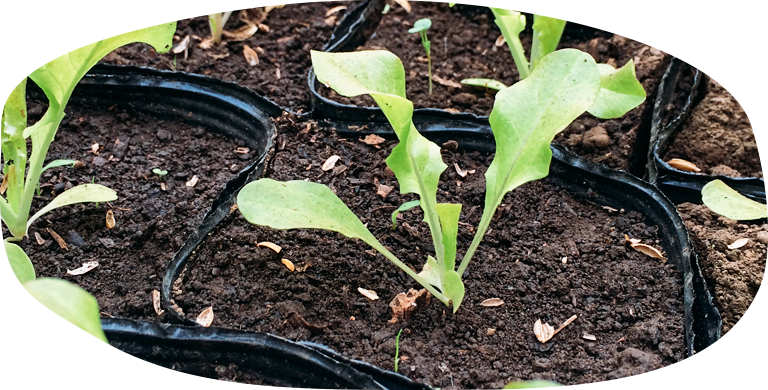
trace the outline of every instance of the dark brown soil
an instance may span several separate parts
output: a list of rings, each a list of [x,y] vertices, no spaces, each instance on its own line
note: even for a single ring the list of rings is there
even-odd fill
[[[683,16],[689,19],[707,21],[722,19],[731,19],[748,20],[747,14],[744,10],[744,0],[689,0],[688,4],[683,12]]]
[[[215,313],[214,326],[270,332],[294,340],[309,340],[322,343],[352,358],[367,361],[386,369],[394,369],[395,335],[402,328],[400,373],[440,388],[501,388],[507,381],[540,378],[568,384],[602,381],[649,371],[684,359],[682,292],[679,272],[626,246],[624,233],[658,247],[656,228],[646,226],[638,213],[613,213],[575,198],[545,179],[524,185],[506,197],[464,278],[467,294],[457,314],[435,300],[403,322],[392,324],[389,303],[396,294],[420,286],[364,243],[330,232],[311,230],[280,231],[251,225],[235,210],[199,248],[177,286],[174,299],[191,320],[210,305]],[[422,213],[414,209],[401,214],[396,231],[392,231],[391,212],[414,195],[400,196],[394,177],[386,172],[384,160],[396,142],[388,140],[380,150],[353,139],[340,139],[331,131],[286,117],[278,119],[277,149],[265,175],[280,180],[310,180],[330,186],[391,252],[417,270],[433,248]],[[467,247],[481,215],[484,193],[483,174],[493,156],[444,151],[444,159],[450,167],[444,174],[437,201],[461,202],[464,206],[459,231],[459,258]],[[537,318],[556,327],[574,314],[579,318],[544,346],[534,338],[532,327]],[[317,333],[288,323],[294,311],[312,325],[329,327]],[[321,170],[322,163],[333,154],[341,156],[336,173]],[[396,187],[387,197],[378,196],[375,181]],[[376,291],[381,298],[372,302],[357,292],[358,287]],[[479,306],[487,298],[501,298],[505,303],[499,307]],[[255,244],[266,240],[282,247],[280,254]],[[477,171],[461,179],[452,164]],[[279,260],[287,259],[305,272],[291,272]],[[583,334],[596,335],[597,341],[582,339]],[[222,374],[221,379],[233,379],[231,372]]]
[[[489,115],[493,106],[493,91],[485,91],[466,86],[459,89],[433,82],[433,95],[428,95],[428,67],[424,50],[418,34],[407,34],[408,30],[416,20],[427,17],[432,20],[432,27],[427,31],[432,47],[433,74],[447,80],[458,82],[466,78],[492,78],[511,85],[520,79],[507,46],[495,47],[495,41],[501,34],[490,13],[485,7],[464,6],[450,9],[446,3],[411,2],[413,12],[409,13],[394,2],[389,13],[384,16],[372,39],[359,50],[386,49],[400,57],[405,68],[407,95],[416,108],[440,108],[455,112],[469,112],[481,115]],[[612,120],[600,120],[586,113],[556,137],[555,141],[567,146],[576,153],[614,168],[630,171],[632,152],[638,136],[644,116],[649,115],[658,84],[668,62],[668,56],[661,51],[623,37],[600,31],[585,34],[566,30],[558,48],[575,48],[589,52],[599,63],[607,63],[619,67],[633,58],[638,78],[645,88],[648,97],[645,103],[620,118]],[[321,86],[321,93],[341,103],[371,106],[376,104],[367,96],[348,99],[340,96],[331,90]],[[531,44],[531,33],[528,29],[521,36],[524,47],[529,48]]]
[[[0,366],[3,370],[3,376],[0,380],[0,390],[26,390],[30,389],[63,390],[74,390],[77,379],[76,369],[78,361],[59,347],[37,347],[32,350],[10,354],[5,360],[0,360]],[[220,389],[259,390],[276,390],[280,388],[266,384],[260,379],[238,370],[236,366],[217,365],[215,370],[219,377],[208,380],[199,378],[171,378],[142,374],[141,367],[130,374],[144,388],[148,390],[188,390],[194,388],[201,388],[207,390]],[[66,367],[68,370],[54,378],[48,371]]]
[[[115,202],[96,204],[91,203],[68,206],[46,214],[29,228],[29,238],[24,240],[23,247],[33,262],[38,276],[56,277],[70,281],[86,289],[96,297],[101,311],[106,315],[167,322],[167,313],[158,318],[153,309],[151,291],[159,289],[167,263],[189,234],[197,228],[214,199],[234,173],[244,168],[252,154],[238,155],[233,151],[243,143],[219,136],[203,128],[190,126],[180,122],[157,119],[129,108],[86,107],[69,104],[65,118],[48,153],[46,162],[56,159],[73,159],[83,161],[86,167],[78,168],[63,167],[47,170],[41,177],[42,196],[34,202],[32,213],[48,203],[53,196],[75,185],[93,182],[115,189],[119,197]],[[66,272],[80,267],[85,261],[98,261],[99,267],[83,275],[70,277]],[[32,123],[42,115],[44,108],[40,103],[31,102],[29,114]],[[58,233],[68,245],[68,251],[61,249],[48,233],[46,227]],[[113,210],[117,225],[111,229],[106,228],[106,212]],[[162,179],[150,171],[155,167],[169,171]],[[199,180],[194,187],[185,186],[195,175]],[[41,247],[34,238],[37,233],[46,241]],[[93,143],[99,143],[98,156],[91,152]],[[161,189],[161,183],[165,183],[166,190]]]
[[[269,27],[269,32],[259,31],[244,41],[229,41],[224,38],[221,45],[206,49],[199,48],[200,41],[211,36],[207,15],[179,21],[175,38],[176,45],[187,36],[191,37],[187,55],[170,53],[158,54],[149,46],[144,44],[133,44],[123,47],[108,55],[102,62],[124,65],[149,66],[161,69],[208,75],[222,80],[234,82],[251,89],[275,102],[282,107],[298,112],[310,110],[310,99],[307,84],[307,76],[311,63],[309,50],[320,50],[330,38],[333,29],[344,14],[344,9],[326,18],[326,11],[338,5],[354,6],[357,2],[329,2],[319,3],[293,4],[269,11],[262,23]],[[244,44],[255,50],[263,49],[263,54],[259,54],[259,64],[251,67],[244,57],[243,50]],[[235,10],[225,26],[225,30],[234,31],[245,24]],[[263,7],[247,10],[250,20],[257,21],[263,14]]]
[[[723,320],[722,333],[727,333],[744,314],[751,303],[762,282],[766,265],[768,238],[768,224],[743,224],[715,214],[705,206],[688,203],[683,203],[677,207],[691,235],[700,264],[714,299],[714,303],[720,312]],[[742,238],[748,238],[748,244],[734,250],[727,247]]]
[[[591,7],[604,11],[635,12],[647,12],[659,14],[670,14],[675,7],[675,0],[584,0],[583,3]]]
[[[684,123],[671,141],[662,160],[667,161],[673,158],[680,158],[692,162],[706,174],[736,177],[763,177],[757,146],[752,129],[746,113],[730,93],[712,79],[707,78],[707,93],[692,111],[689,119]]]

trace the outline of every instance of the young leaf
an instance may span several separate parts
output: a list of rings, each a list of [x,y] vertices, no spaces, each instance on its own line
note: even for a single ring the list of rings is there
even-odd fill
[[[518,12],[490,7],[495,17],[495,22],[499,27],[510,50],[521,79],[527,78],[530,73],[529,64],[525,56],[525,53],[518,35],[525,29],[526,21],[525,16]]]
[[[41,174],[47,170],[47,169],[59,167],[69,165],[73,165],[77,162],[76,160],[66,159],[58,159],[51,162],[45,166],[41,169]]]
[[[713,180],[705,185],[702,189],[702,201],[709,209],[718,214],[734,220],[754,220],[768,217],[768,210],[766,205],[752,200],[742,195],[720,180]]]
[[[2,152],[4,163],[3,172],[8,181],[7,199],[12,209],[16,210],[19,206],[23,188],[24,178],[27,162],[27,150],[26,141],[23,136],[23,130],[27,127],[26,92],[26,79],[24,79],[12,92],[5,104],[2,116],[1,129]]]
[[[98,305],[93,297],[81,288],[59,279],[38,279],[18,286],[0,293],[0,334],[25,331],[36,333],[60,345],[80,361],[80,371],[78,377],[78,390],[113,389],[143,390],[125,370],[110,347],[102,331]]]
[[[457,272],[462,275],[488,227],[495,211],[506,193],[527,182],[545,177],[548,173],[551,156],[550,144],[556,134],[562,130],[594,103],[600,87],[600,76],[596,64],[589,54],[573,49],[563,49],[545,56],[530,77],[498,93],[489,119],[496,143],[496,154],[486,173],[486,199],[482,218],[475,237]]]
[[[454,314],[458,310],[465,294],[465,289],[460,275],[455,270],[450,270],[445,273],[443,283],[443,294],[452,301],[453,309]]]
[[[566,23],[564,20],[538,15],[534,15],[534,19],[533,28],[534,32],[531,55],[531,70],[536,69],[542,59],[547,55],[555,51],[559,42]]]
[[[343,202],[327,187],[321,184],[301,180],[282,182],[269,179],[260,179],[245,186],[237,195],[238,208],[248,222],[277,229],[295,229],[299,228],[328,230],[340,233],[348,237],[360,239],[384,255],[421,284],[440,300],[447,303],[447,299],[416,273],[398,259],[381,244]]]
[[[409,33],[418,33],[424,31],[425,31],[430,28],[432,23],[430,18],[424,18],[416,21],[411,29],[408,30]]]
[[[462,206],[461,204],[439,203],[435,206],[438,214],[442,230],[442,237],[445,250],[445,264],[444,268],[446,272],[455,269],[455,262],[457,242],[458,227],[458,223]]]
[[[758,24],[762,26],[768,26],[768,0],[747,0],[747,2],[744,6],[744,12],[745,10],[750,19],[754,20]]]
[[[417,274],[430,284],[436,287],[441,288],[440,281],[439,267],[434,257],[428,256],[427,261],[422,268],[422,271]]]
[[[397,215],[401,212],[406,211],[414,207],[419,206],[420,202],[419,200],[415,200],[404,203],[393,212],[392,215],[393,230],[397,229],[396,228],[396,219]]]
[[[20,283],[25,283],[36,278],[34,267],[29,258],[23,250],[18,245],[5,241],[4,243],[5,251],[13,271]]]
[[[507,86],[501,82],[496,80],[491,79],[477,78],[470,78],[468,79],[461,80],[461,84],[482,88],[488,88],[497,90],[501,90],[507,88]]]
[[[51,202],[31,217],[27,223],[27,230],[35,220],[44,214],[54,209],[72,204],[88,202],[107,202],[117,199],[117,195],[115,191],[107,187],[97,184],[82,184],[65,191],[52,200]]]
[[[611,119],[620,117],[644,102],[646,98],[646,93],[642,85],[637,79],[632,58],[623,67],[617,70],[609,65],[603,64],[598,64],[601,75],[601,88],[594,104],[586,110],[591,114],[602,119]]]

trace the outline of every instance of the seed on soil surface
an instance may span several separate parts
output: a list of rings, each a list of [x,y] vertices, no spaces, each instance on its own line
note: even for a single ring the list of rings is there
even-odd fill
[[[185,59],[187,54],[186,53],[188,49],[188,45],[191,37],[188,34],[178,45],[172,49],[172,53],[175,54],[179,54],[183,52],[185,53]]]
[[[369,299],[371,300],[375,300],[379,299],[379,298],[376,292],[372,290],[368,290],[360,287],[358,287],[358,291],[363,295]]]
[[[408,0],[394,0],[394,1],[405,9],[407,13],[411,13],[412,8]]]
[[[442,78],[436,75],[433,75],[433,80],[437,82],[437,83],[447,87],[456,88],[460,89],[462,86],[461,84],[451,80],[445,79]]]
[[[486,331],[486,335],[489,336],[495,335],[497,329],[495,328],[487,328]]]
[[[214,317],[212,306],[209,306],[209,307],[203,310],[197,318],[196,321],[199,324],[204,327],[209,327],[213,323]]]
[[[660,259],[664,260],[664,257],[660,251],[653,247],[645,244],[639,243],[631,243],[631,247],[640,252],[649,256]]]
[[[542,324],[540,319],[535,322],[533,328],[534,333],[537,338],[540,342],[545,343],[567,326],[577,319],[577,315],[573,315],[562,324],[559,328],[555,329],[547,323]]]
[[[167,191],[167,188],[166,183],[162,182],[161,181],[160,186],[161,190],[163,191]]]
[[[740,248],[747,244],[749,240],[748,238],[740,238],[735,241],[731,244],[726,246],[728,247],[727,248],[732,250]]]
[[[351,316],[350,319],[351,321],[355,321],[357,319],[353,316]]]
[[[496,39],[495,44],[496,47],[500,47],[504,45],[506,43],[505,39],[503,35],[501,35]]]
[[[561,260],[561,261],[563,264],[567,264],[567,259],[568,261],[567,255],[565,258],[564,256]]]
[[[265,242],[261,242],[257,243],[257,246],[266,247],[270,249],[271,249],[277,253],[280,253],[281,249],[281,247],[271,242],[263,241]]]
[[[111,229],[115,227],[116,223],[113,211],[109,209],[106,214],[106,228]]]
[[[479,305],[486,307],[495,307],[500,306],[504,304],[503,300],[499,298],[490,298],[485,300]]]
[[[281,78],[281,72],[279,68],[277,68],[276,71],[276,78],[279,79]]]
[[[91,147],[91,152],[96,155],[98,156],[99,154],[98,149],[99,151],[99,143],[94,143]]]
[[[222,31],[222,35],[231,41],[235,41],[237,42],[245,40],[249,38],[255,34],[259,30],[259,26],[254,24],[247,24],[232,32],[226,31],[227,30]]]
[[[347,9],[347,6],[341,5],[339,6],[333,7],[326,11],[325,16],[327,17],[332,15],[333,14],[341,11]]]
[[[152,297],[153,307],[157,315],[162,315],[165,311],[161,308],[160,299],[161,296],[159,291],[157,290],[153,290],[152,293]]]
[[[46,230],[56,242],[57,242],[61,249],[63,249],[67,251],[69,250],[67,245],[66,243],[56,232],[49,228],[46,228]]]
[[[458,174],[462,177],[466,177],[468,173],[469,174],[474,174],[476,171],[474,169],[468,170],[463,170],[459,167],[458,163],[454,163],[454,166],[457,173]]]
[[[384,138],[374,134],[370,134],[365,137],[365,138],[359,140],[362,142],[375,147],[378,149],[380,148],[379,144],[386,142]]]
[[[4,194],[8,187],[8,182],[7,175],[3,177],[2,185],[1,183],[0,186],[0,194]]]
[[[332,155],[324,162],[321,168],[323,171],[327,171],[333,169],[336,163],[340,158],[340,156],[336,155]]]
[[[198,176],[194,175],[193,176],[190,180],[186,182],[186,186],[192,188],[190,187],[194,187],[197,184],[199,180]]]
[[[201,49],[205,50],[210,49],[213,45],[214,42],[213,37],[208,37],[206,38],[201,40],[200,44],[198,45]]]
[[[250,66],[254,66],[259,65],[259,61],[258,54],[252,48],[247,45],[243,45],[243,54],[246,61]]]
[[[587,340],[594,341],[596,341],[596,336],[589,334],[583,334],[582,337],[583,338]]]
[[[99,263],[96,261],[90,261],[83,263],[82,267],[72,270],[67,269],[67,275],[70,275],[75,276],[84,274],[92,270],[97,267],[98,267]]]
[[[295,267],[293,263],[289,260],[284,258],[280,260],[291,272],[295,271]]]
[[[246,147],[239,147],[235,149],[234,153],[239,154],[246,154],[250,152],[250,149]]]
[[[39,245],[44,245],[45,243],[45,241],[39,233],[40,232],[35,232],[34,234],[36,241],[38,244]]]
[[[677,158],[672,158],[666,163],[674,168],[684,171],[691,172],[701,172],[701,169],[694,164],[686,160],[681,159]]]

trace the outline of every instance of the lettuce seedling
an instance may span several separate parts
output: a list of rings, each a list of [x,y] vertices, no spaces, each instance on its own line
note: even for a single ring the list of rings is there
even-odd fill
[[[64,348],[80,361],[80,367],[77,386],[78,390],[92,390],[115,389],[138,390],[142,389],[125,370],[118,360],[101,328],[101,320],[99,316],[99,307],[94,298],[83,289],[63,280],[42,278],[18,286],[0,293],[0,334],[19,332],[30,332],[39,334]]]
[[[162,177],[168,174],[168,172],[167,170],[163,170],[159,168],[154,168],[153,167],[152,172],[160,177]]]
[[[421,41],[426,53],[428,62],[429,93],[431,96],[432,92],[431,50],[431,44],[428,39],[426,31],[430,28],[432,23],[431,20],[432,19],[424,18],[416,21],[411,29],[408,30],[409,33],[420,33]]]
[[[551,156],[550,144],[554,136],[592,105],[600,88],[600,75],[594,60],[587,54],[577,50],[561,50],[543,58],[539,67],[525,80],[498,93],[490,118],[497,149],[495,157],[485,175],[487,188],[484,212],[475,237],[456,271],[457,235],[462,204],[438,203],[436,197],[439,178],[447,166],[442,160],[440,147],[419,133],[412,122],[413,103],[405,97],[405,73],[400,59],[388,51],[369,51],[346,53],[311,52],[313,65],[319,81],[343,96],[352,97],[364,94],[370,95],[383,111],[400,142],[386,160],[386,164],[395,173],[402,194],[416,193],[434,242],[435,256],[428,256],[421,272],[415,272],[384,247],[342,201],[325,185],[300,180],[283,182],[265,178],[246,185],[237,196],[239,209],[248,222],[277,229],[311,228],[335,231],[348,237],[361,239],[385,256],[442,302],[458,310],[465,292],[461,277],[485,233],[498,206],[506,193],[527,182],[545,177],[548,173]]]
[[[526,26],[526,17],[518,12],[496,8],[491,8],[495,19],[510,50],[521,79],[526,79],[538,65],[543,57],[556,50],[560,40],[566,22],[562,20],[534,14],[533,32],[534,30],[530,64],[526,58],[519,36]],[[586,110],[591,114],[602,119],[611,119],[620,117],[644,102],[646,97],[646,92],[636,77],[633,61],[630,59],[622,68],[618,69],[606,64],[598,64],[601,76],[601,88],[598,97],[593,105]],[[461,80],[462,84],[478,87],[500,90],[508,87],[503,83],[492,79],[474,78]]]
[[[29,280],[32,264],[19,268],[19,264],[30,262],[23,251],[11,248],[9,241],[21,240],[33,222],[51,210],[76,203],[91,202],[106,202],[118,199],[115,191],[97,184],[83,184],[63,192],[30,218],[32,199],[39,184],[46,155],[64,115],[64,110],[75,87],[88,70],[112,50],[129,43],[142,42],[150,44],[159,52],[168,51],[176,28],[176,20],[179,10],[179,0],[130,0],[100,21],[74,31],[54,30],[38,25],[27,33],[27,18],[17,14],[0,16],[0,109],[3,117],[0,123],[0,144],[5,164],[3,168],[6,197],[0,197],[0,216],[12,235],[0,244],[4,256],[0,257],[0,262],[8,266],[15,281],[19,284]],[[27,128],[26,83],[30,77],[43,91],[48,99],[48,110],[37,123]],[[31,140],[32,150],[28,157],[27,150],[28,140]]]
[[[768,210],[766,205],[755,201],[748,198],[736,191],[720,180],[713,180],[705,185],[702,189],[702,201],[709,209],[718,214],[734,220],[754,220],[768,217]]]
[[[224,26],[228,20],[232,13],[232,11],[228,11],[223,13],[216,13],[209,15],[209,25],[211,32],[212,37],[215,44],[220,44]]]

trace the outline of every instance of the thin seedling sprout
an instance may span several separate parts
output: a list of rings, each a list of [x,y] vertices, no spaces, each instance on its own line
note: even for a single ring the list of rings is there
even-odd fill
[[[411,29],[408,30],[409,33],[419,33],[421,41],[426,53],[428,62],[429,93],[431,96],[432,92],[432,77],[431,54],[431,44],[427,36],[427,31],[432,25],[431,19],[427,18],[423,18],[416,21]]]

